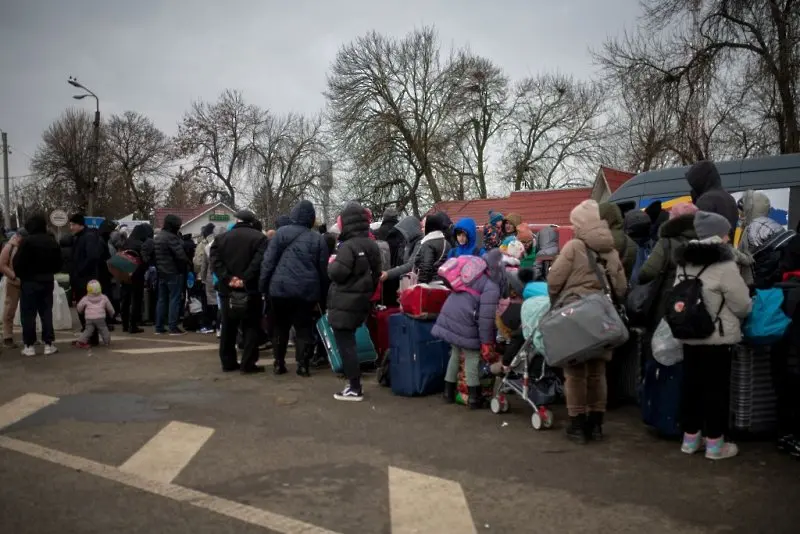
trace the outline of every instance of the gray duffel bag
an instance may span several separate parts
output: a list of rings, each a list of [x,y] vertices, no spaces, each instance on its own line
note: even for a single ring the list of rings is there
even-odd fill
[[[622,345],[628,341],[629,335],[628,329],[614,303],[607,276],[598,265],[596,253],[587,247],[587,254],[604,288],[603,292],[591,293],[572,299],[566,294],[562,300],[566,303],[557,305],[541,318],[538,327],[542,335],[547,365],[554,367],[567,367],[600,357],[607,351]]]

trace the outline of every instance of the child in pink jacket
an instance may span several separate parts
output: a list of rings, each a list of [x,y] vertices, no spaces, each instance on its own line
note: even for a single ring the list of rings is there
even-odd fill
[[[75,342],[75,346],[79,348],[89,348],[89,340],[96,330],[104,345],[110,345],[110,333],[106,321],[107,316],[114,316],[115,311],[110,301],[106,295],[102,294],[102,288],[100,283],[96,280],[92,280],[87,285],[87,295],[80,300],[77,305],[77,312],[85,314],[86,326],[79,339]]]

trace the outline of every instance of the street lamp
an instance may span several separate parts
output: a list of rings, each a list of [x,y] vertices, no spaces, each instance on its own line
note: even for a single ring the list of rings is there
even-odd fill
[[[77,78],[70,76],[67,82],[72,86],[83,90],[87,93],[72,96],[75,100],[81,100],[88,96],[94,97],[96,104],[96,108],[93,126],[93,162],[91,175],[88,188],[87,211],[87,215],[93,216],[94,190],[94,184],[97,178],[99,158],[99,132],[100,122],[99,99],[96,94],[78,81]]]

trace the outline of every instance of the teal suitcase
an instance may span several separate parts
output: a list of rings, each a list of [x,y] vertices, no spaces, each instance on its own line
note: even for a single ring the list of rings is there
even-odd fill
[[[316,326],[326,350],[332,370],[336,373],[343,373],[343,368],[342,358],[336,343],[332,329],[328,322],[327,315],[323,315],[318,321]],[[374,364],[377,360],[378,356],[366,325],[363,325],[356,330],[356,343],[358,359],[361,364]]]

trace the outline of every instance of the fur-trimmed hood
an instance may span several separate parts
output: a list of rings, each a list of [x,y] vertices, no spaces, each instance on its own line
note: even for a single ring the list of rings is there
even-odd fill
[[[673,255],[676,264],[680,266],[690,265],[705,266],[726,262],[735,261],[734,251],[730,245],[722,242],[723,241],[715,237],[710,239],[701,241],[691,241],[676,248]]]
[[[682,215],[669,220],[660,226],[659,231],[659,238],[675,238],[684,237],[695,241],[697,237],[694,227],[694,214],[688,214],[686,215]]]

